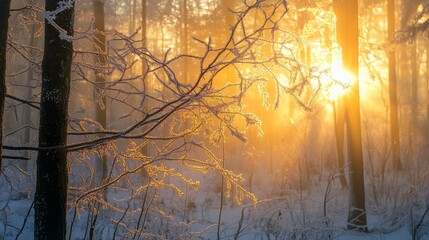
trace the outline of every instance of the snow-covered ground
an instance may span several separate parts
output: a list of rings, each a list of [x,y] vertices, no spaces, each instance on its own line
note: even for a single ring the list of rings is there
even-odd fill
[[[218,231],[218,222],[220,210],[220,191],[216,191],[213,184],[206,180],[200,187],[199,192],[188,188],[184,196],[180,196],[169,190],[150,191],[147,195],[156,194],[149,211],[142,219],[147,218],[142,232],[135,232],[143,199],[140,195],[132,200],[124,194],[114,195],[115,190],[109,191],[109,198],[116,201],[116,207],[125,210],[127,204],[129,212],[125,216],[123,211],[112,208],[100,208],[100,217],[96,225],[94,239],[112,239],[116,231],[116,239],[217,239],[218,232],[221,239],[240,239],[244,240],[263,239],[329,239],[356,240],[361,239],[400,240],[413,239],[413,227],[419,226],[415,233],[415,239],[429,239],[429,216],[423,217],[426,206],[420,205],[418,199],[409,199],[410,196],[398,196],[398,199],[406,199],[411,205],[398,201],[385,201],[390,204],[377,206],[371,201],[367,201],[369,233],[346,231],[347,207],[347,190],[342,190],[337,183],[333,183],[333,187],[325,203],[325,194],[328,181],[322,181],[304,190],[296,190],[286,189],[282,194],[268,198],[259,197],[256,206],[250,200],[246,200],[241,204],[237,204],[233,199],[224,201],[221,216],[221,224]],[[4,187],[1,193],[0,232],[1,239],[33,239],[33,211],[29,211],[33,199],[25,199],[24,195],[10,194],[10,189]],[[88,208],[81,206],[74,223],[71,239],[89,239],[88,216]],[[254,192],[258,195],[268,195],[263,186],[255,186]],[[73,220],[74,208],[71,203],[69,207],[68,227]],[[205,178],[212,180],[217,177],[214,173]],[[4,176],[1,183],[6,186]],[[411,206],[409,210],[404,210],[406,206]],[[327,210],[324,215],[324,204]],[[142,220],[139,225],[143,227]],[[121,223],[116,223],[122,218]]]

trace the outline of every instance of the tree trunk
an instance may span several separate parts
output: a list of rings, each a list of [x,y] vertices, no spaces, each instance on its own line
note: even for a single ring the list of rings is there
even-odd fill
[[[135,15],[134,17],[135,11],[135,1],[137,0],[130,0],[129,5],[129,18],[130,16],[129,25],[129,34],[132,35],[134,34],[135,30]]]
[[[23,163],[26,170],[30,175],[30,176],[26,178],[27,197],[29,198],[33,196],[34,192],[34,184],[35,180],[33,172],[35,167],[34,162],[31,158],[30,151],[25,151],[24,155],[28,160]],[[23,124],[28,126],[24,128],[23,137],[23,143],[27,145],[30,144],[31,138],[31,129],[32,123],[31,118],[32,108],[29,104],[23,107]],[[32,68],[33,63],[29,62],[27,80],[27,87],[25,90],[25,100],[31,100],[33,91],[31,85],[33,79],[34,73],[33,66]],[[37,47],[38,42],[36,40],[36,24],[32,24],[31,28],[29,46],[33,47]],[[33,58],[34,51],[30,50],[29,52]]]
[[[334,115],[333,117],[334,121],[334,125],[336,145],[339,177],[340,182],[342,189],[348,188],[348,184],[346,179],[345,170],[344,140],[345,134],[345,115],[344,96],[340,96],[335,100],[337,101],[332,103],[334,111]],[[339,43],[342,44],[342,35],[344,23],[344,13],[341,6],[337,1],[334,1],[334,10],[337,17],[337,22],[336,24],[337,32],[336,36]],[[332,44],[329,39],[329,35],[326,36],[328,46],[331,50]],[[332,64],[332,51],[329,56],[329,63]]]
[[[188,54],[188,19],[187,6],[188,8],[187,0],[183,0],[181,12],[182,30],[181,38],[181,42],[182,54]],[[189,75],[188,70],[189,72],[188,62],[188,58],[186,57],[182,60],[184,60],[183,71],[183,83],[189,83]]]
[[[142,19],[142,24],[141,22],[142,28],[142,43],[144,48],[148,47],[147,46],[147,2],[146,0],[142,0],[142,13],[141,11]],[[143,74],[146,70],[143,65]]]
[[[413,158],[415,153],[414,144],[414,140],[416,132],[415,128],[417,121],[417,76],[418,72],[417,67],[416,56],[415,39],[412,44],[407,46],[402,46],[399,61],[401,64],[401,71],[400,78],[402,82],[403,95],[410,103],[409,108],[407,108],[407,114],[403,115],[408,118],[405,120],[408,121],[408,146],[409,150],[407,153],[407,158]],[[406,29],[410,21],[414,16],[419,5],[423,1],[419,0],[402,0],[400,25],[401,31]]]
[[[426,47],[426,125],[427,130],[429,127],[429,45],[427,42]],[[426,143],[429,143],[429,131],[426,131]]]
[[[348,186],[345,173],[345,166],[344,145],[345,127],[344,106],[344,102],[343,97],[339,97],[337,100],[337,106],[335,102],[333,103],[334,113],[334,122],[335,134],[337,153],[338,166],[339,178],[341,186],[343,189],[348,188]]]
[[[97,101],[95,112],[95,119],[100,125],[101,130],[105,130],[107,125],[106,102],[105,92],[105,87],[104,68],[106,65],[106,48],[104,10],[104,4],[103,0],[93,0],[94,18],[94,26],[95,32],[94,37],[95,37],[94,41],[96,45],[96,50],[98,53],[96,59],[96,64],[98,65],[95,72],[96,78],[96,103]],[[96,160],[96,179],[95,184],[101,184],[107,175],[107,158],[103,150],[99,150],[99,155]],[[105,194],[103,194],[103,195],[105,199]]]
[[[397,86],[396,63],[396,53],[395,49],[389,49],[388,55],[389,69],[389,92],[390,112],[390,116],[391,144],[393,165],[394,169],[398,171],[402,169],[402,166],[400,158],[400,149],[399,128],[398,115],[397,92]],[[388,0],[388,38],[389,42],[394,36],[395,28],[395,13],[394,0]]]
[[[24,108],[23,112],[24,124],[28,125],[29,126],[25,128],[23,136],[24,141],[25,145],[30,143],[31,117],[32,107],[28,105]],[[25,90],[25,94],[26,100],[30,100],[32,96],[32,91],[31,82],[33,78],[34,74],[34,71],[32,67],[32,63],[30,61],[27,76],[27,89]],[[36,41],[35,37],[36,31],[36,26],[34,23],[31,27],[29,46],[34,47],[36,47]],[[30,157],[30,151],[26,151],[25,155],[26,157]],[[27,164],[27,171],[30,171],[29,164]],[[34,51],[30,51],[31,56],[33,52]]]
[[[352,75],[356,77],[356,81],[352,85],[349,93],[345,95],[345,104],[347,133],[348,151],[350,164],[349,169],[349,193],[350,191],[349,203],[348,229],[368,232],[365,208],[365,196],[364,177],[361,130],[360,105],[359,83],[358,79],[359,65],[358,59],[359,55],[358,36],[359,38],[358,21],[358,0],[346,0],[341,2],[336,2],[336,6],[341,14],[341,18],[337,18],[338,21],[343,21],[339,26],[340,43],[342,48],[343,62],[345,69],[349,71]]]
[[[68,177],[67,158],[67,154],[66,150],[58,148],[67,145],[68,108],[70,87],[70,80],[73,48],[72,41],[67,37],[73,35],[74,1],[71,6],[63,6],[62,10],[54,16],[48,16],[45,21],[45,36],[44,53],[42,65],[42,83],[40,113],[39,142],[39,147],[44,149],[39,150],[37,160],[37,177],[34,210],[35,208],[34,235],[35,239],[65,239],[66,235],[66,212]],[[60,0],[54,1],[45,1],[46,12],[55,12],[60,5]],[[60,37],[59,30],[53,27],[49,20],[53,21],[66,32],[66,40],[63,33]]]
[[[417,46],[417,42],[415,38],[412,44],[409,49],[411,52],[411,94],[411,108],[409,132],[410,132],[409,138],[409,144],[410,151],[412,155],[410,155],[414,158],[416,153],[415,149],[416,137],[417,133],[418,117],[417,119],[418,113],[418,77]]]
[[[142,47],[146,49],[147,47],[147,2],[146,0],[142,0],[142,13],[141,11],[142,19],[142,24],[141,22],[142,30]],[[148,65],[146,59],[142,58],[142,77],[143,81],[148,80],[145,77]],[[145,96],[143,96],[142,104],[143,112],[143,116],[144,118],[147,113],[148,105],[148,100],[150,99]],[[148,82],[143,82],[142,85],[144,92],[144,94],[148,95],[149,88],[148,87]],[[149,154],[148,150],[148,146],[147,144],[142,147],[141,151],[144,156],[146,156]],[[143,169],[143,174],[146,179],[148,177],[148,173],[144,170]],[[142,131],[144,132],[147,128],[143,128]]]
[[[10,14],[10,6],[11,0],[0,0],[0,172],[1,174],[2,161],[2,157],[3,135],[3,119],[5,102],[6,90],[6,51],[8,31],[8,22]]]

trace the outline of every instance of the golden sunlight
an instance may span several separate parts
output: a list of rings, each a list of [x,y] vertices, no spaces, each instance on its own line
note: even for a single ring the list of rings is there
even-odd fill
[[[429,1],[405,0],[159,0],[92,0],[16,1],[0,1],[0,239],[230,239],[304,238],[309,239],[429,239],[429,167],[428,163],[429,119]]]
[[[340,61],[340,63],[336,63],[332,65],[331,72],[330,81],[332,81],[331,84],[328,84],[327,95],[328,99],[332,101],[338,100],[338,96],[339,97],[347,92],[355,80],[355,78],[351,73],[344,69],[341,63]]]

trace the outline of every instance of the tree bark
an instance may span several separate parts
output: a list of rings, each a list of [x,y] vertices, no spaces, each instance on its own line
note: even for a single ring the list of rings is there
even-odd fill
[[[427,130],[429,127],[429,44],[427,44],[426,47],[426,122]],[[426,131],[426,143],[429,142],[429,131]]]
[[[72,41],[69,37],[73,35],[74,1],[72,1],[70,6],[60,5],[61,0],[51,1],[46,0],[45,4],[46,12],[53,14],[57,9],[62,10],[54,16],[48,15],[45,20],[45,33],[44,54],[42,64],[42,83],[40,113],[39,142],[39,147],[44,149],[38,151],[37,164],[37,177],[34,210],[35,208],[34,235],[35,239],[41,240],[54,239],[65,239],[66,235],[66,212],[68,177],[67,158],[67,151],[48,147],[65,146],[67,142],[68,108],[70,88],[70,80],[73,48]],[[48,20],[54,21],[61,28],[66,31],[67,36],[57,30]]]
[[[389,92],[390,114],[391,145],[393,165],[394,169],[398,171],[402,169],[402,166],[400,158],[400,149],[399,128],[398,115],[397,92],[397,86],[396,63],[396,53],[395,49],[389,49],[388,55],[389,69]],[[388,5],[387,9],[388,13],[388,40],[390,40],[394,37],[395,25],[395,13],[394,0],[388,0]]]
[[[2,160],[2,156],[3,150],[2,152],[3,140],[3,119],[5,102],[6,90],[6,51],[8,31],[8,24],[10,13],[10,6],[11,0],[0,0],[0,172],[1,174]]]
[[[141,5],[142,3],[142,9],[141,13],[142,17],[142,25],[141,23],[142,31],[142,47],[146,49],[147,47],[147,2],[146,0],[142,0]],[[144,118],[147,113],[148,105],[148,100],[150,99],[145,96],[143,96],[142,105],[143,111],[142,118],[143,116]],[[143,81],[145,81],[145,77],[148,65],[146,59],[142,59],[142,77]],[[148,145],[147,144],[142,147],[141,151],[143,155],[147,156],[149,153]],[[144,92],[147,96],[149,89],[147,83],[143,82],[142,84]],[[148,173],[143,169],[143,175],[146,179],[148,177]],[[142,131],[144,132],[147,128],[143,128]]]
[[[141,11],[142,19],[142,41],[143,47],[147,47],[147,2],[146,0],[142,0],[141,5],[142,3],[142,13]],[[147,71],[145,70],[147,69],[143,68],[143,72]]]
[[[96,59],[96,64],[98,65],[95,71],[96,79],[96,103],[97,101],[95,112],[95,119],[100,125],[101,130],[106,129],[107,123],[106,102],[106,98],[104,93],[105,87],[104,67],[106,66],[106,40],[105,35],[104,4],[103,0],[93,0],[94,22],[94,30],[95,28],[94,41],[96,46],[96,50],[98,53]],[[99,155],[96,160],[96,175],[95,184],[101,184],[103,180],[107,177],[107,159],[106,155],[103,150],[99,150]],[[102,197],[106,198],[105,192]]]
[[[34,75],[34,71],[32,68],[32,64],[33,63],[29,62],[29,67],[27,75],[27,88],[25,94],[26,99],[29,100],[31,99],[32,95],[31,81],[32,81]],[[24,123],[28,125],[29,126],[31,126],[31,117],[32,107],[28,104],[24,109],[23,113]],[[36,27],[34,23],[31,27],[29,46],[34,47],[36,47],[36,41],[35,37],[36,31]],[[24,131],[23,138],[25,144],[29,144],[30,142],[30,127],[26,127]],[[25,156],[25,157],[30,157],[30,151],[26,151]],[[27,163],[27,171],[30,171],[30,163]],[[31,55],[33,51],[30,51]]]
[[[334,122],[335,134],[337,153],[338,166],[339,178],[341,186],[344,189],[348,188],[348,184],[346,179],[345,170],[345,166],[344,145],[345,127],[345,123],[344,102],[343,97],[339,97],[337,100],[337,106],[335,102],[333,103],[334,113]]]
[[[181,8],[181,15],[182,27],[181,42],[182,54],[188,54],[188,27],[188,11],[187,13],[188,5],[187,0],[183,0]],[[187,84],[188,82],[189,84],[189,69],[188,65],[189,65],[187,56],[182,60],[184,60],[183,71],[183,83]]]
[[[417,133],[418,119],[418,70],[417,41],[418,40],[414,39],[412,44],[409,49],[411,51],[410,55],[411,59],[410,58],[411,64],[411,100],[410,98],[411,104],[411,116],[409,129],[410,133],[409,138],[409,146],[411,154],[416,154],[415,147]],[[413,159],[415,155],[412,155]]]
[[[358,36],[359,38],[358,19],[358,0],[345,0],[343,1],[335,1],[335,6],[339,15],[338,21],[342,21],[337,24],[339,33],[339,42],[342,49],[343,65],[356,79],[351,88],[349,93],[345,95],[345,107],[346,115],[345,119],[346,123],[349,160],[350,161],[349,170],[349,204],[348,229],[368,232],[367,225],[365,203],[364,171],[363,166],[362,142],[361,129],[360,104],[359,81],[358,82],[359,63],[358,59],[359,55]]]
[[[334,125],[337,155],[339,177],[340,183],[343,189],[348,188],[348,184],[346,179],[345,170],[344,140],[345,136],[345,113],[344,96],[340,96],[335,100],[337,101],[332,103],[334,111]],[[338,1],[334,0],[334,10],[337,18],[336,27],[336,36],[338,43],[342,46],[343,42],[344,20],[344,13],[342,5]],[[332,43],[328,39],[328,47],[331,48]],[[329,63],[332,64],[332,54],[331,52]]]

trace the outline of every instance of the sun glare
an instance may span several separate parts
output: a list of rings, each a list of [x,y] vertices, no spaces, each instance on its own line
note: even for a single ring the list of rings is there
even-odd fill
[[[331,69],[331,77],[330,75],[331,81],[332,81],[327,90],[327,95],[329,99],[329,100],[334,101],[338,99],[341,95],[345,94],[353,83],[355,79],[355,77],[349,72],[343,68],[341,63],[337,64],[334,64]]]

